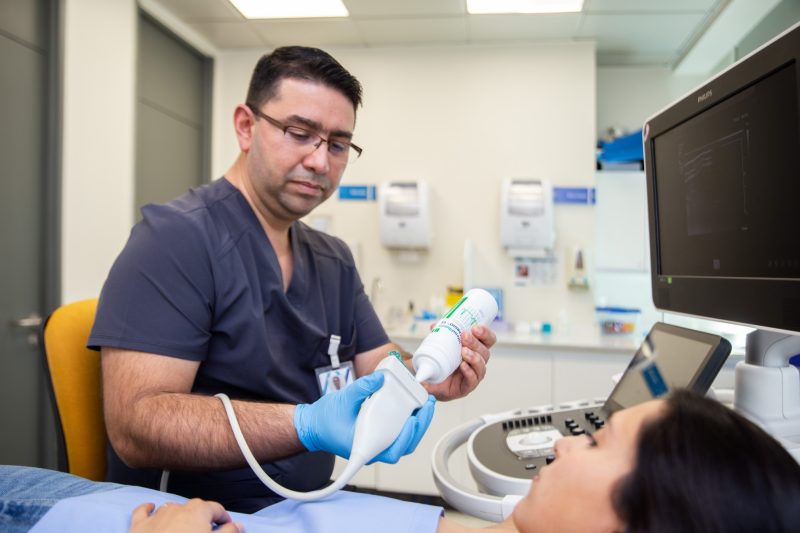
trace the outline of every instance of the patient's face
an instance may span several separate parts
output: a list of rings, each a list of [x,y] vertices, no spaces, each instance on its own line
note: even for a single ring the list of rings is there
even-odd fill
[[[606,532],[624,529],[613,511],[611,500],[612,492],[617,482],[632,470],[635,459],[635,450],[640,429],[644,422],[656,418],[664,407],[663,401],[655,400],[615,413],[608,422],[605,428],[593,435],[598,445],[593,446],[588,436],[569,437],[559,440],[556,445],[556,460],[535,477],[528,495],[515,508],[513,515],[515,526],[522,532],[568,532],[572,531],[589,532]]]

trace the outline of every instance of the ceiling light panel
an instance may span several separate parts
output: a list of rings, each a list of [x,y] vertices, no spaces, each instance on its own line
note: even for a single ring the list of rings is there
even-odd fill
[[[341,0],[230,0],[243,16],[250,19],[312,18],[339,17],[347,17],[349,13]]]
[[[583,4],[583,0],[467,0],[467,11],[471,14],[490,14],[513,13],[529,14],[540,13],[556,13],[577,12],[581,11]]]

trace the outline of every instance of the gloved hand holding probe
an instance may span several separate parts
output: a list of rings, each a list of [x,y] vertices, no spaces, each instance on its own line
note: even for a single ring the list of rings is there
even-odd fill
[[[223,393],[215,395],[222,401],[237,443],[254,473],[271,490],[284,497],[307,501],[327,497],[343,487],[364,465],[377,461],[395,464],[402,456],[413,452],[432,420],[435,400],[414,378],[402,361],[398,352],[392,352],[377,365],[374,374],[360,378],[344,389],[327,394],[312,404],[296,405],[293,422],[300,441],[310,451],[325,451],[334,453],[348,459],[347,465],[335,482],[319,490],[308,492],[293,491],[278,484],[265,473],[247,445],[229,398]]]
[[[326,451],[348,459],[347,465],[335,482],[320,490],[309,492],[293,491],[279,485],[265,473],[247,445],[228,397],[222,393],[215,395],[222,401],[237,442],[251,468],[265,485],[281,496],[307,501],[326,497],[343,487],[364,465],[375,462],[396,463],[401,457],[414,451],[432,421],[435,400],[422,385],[423,380],[441,384],[459,367],[461,360],[461,335],[464,330],[476,324],[488,325],[497,313],[497,303],[489,293],[481,289],[472,289],[439,321],[414,355],[413,362],[417,375],[412,374],[403,362],[400,352],[392,351],[378,363],[373,373],[357,380],[343,390],[326,394],[314,403],[296,405],[292,422],[301,443],[310,451]]]
[[[358,379],[345,389],[325,395],[314,403],[297,405],[294,416],[294,425],[302,444],[310,451],[326,451],[345,458],[350,457],[358,414],[364,401],[383,386],[385,377],[380,371]],[[369,462],[381,462],[394,464],[403,456],[413,452],[424,435],[433,417],[435,400],[433,396],[429,396],[426,402],[409,417],[394,442]]]

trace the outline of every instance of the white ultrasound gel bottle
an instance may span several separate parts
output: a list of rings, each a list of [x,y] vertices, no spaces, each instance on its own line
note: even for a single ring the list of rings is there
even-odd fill
[[[415,352],[411,361],[416,372],[415,378],[417,382],[441,383],[456,370],[461,362],[461,334],[476,325],[489,325],[494,319],[498,310],[498,304],[492,295],[483,289],[475,288],[467,292],[437,323]]]

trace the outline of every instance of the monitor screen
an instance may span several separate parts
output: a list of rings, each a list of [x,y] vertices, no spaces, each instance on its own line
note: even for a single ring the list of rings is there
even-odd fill
[[[686,388],[702,394],[705,394],[730,353],[731,346],[728,341],[718,336],[662,323],[656,323],[650,331],[604,405],[604,409],[610,413],[662,396],[676,388]]]
[[[800,224],[795,221],[800,205],[800,26],[795,27],[647,121],[644,129],[645,165],[648,183],[653,299],[659,309],[779,330],[800,331]]]

